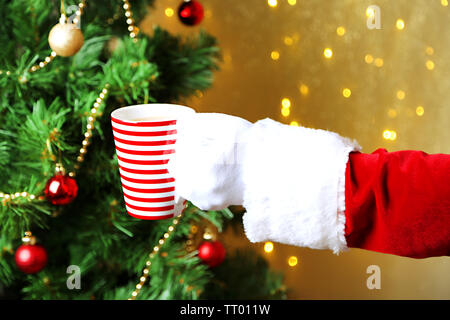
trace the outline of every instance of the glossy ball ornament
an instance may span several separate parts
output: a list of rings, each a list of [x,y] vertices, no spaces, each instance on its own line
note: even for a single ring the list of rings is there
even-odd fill
[[[178,16],[182,23],[189,26],[194,26],[199,24],[203,19],[204,15],[204,11],[203,7],[198,1],[194,0],[190,0],[188,1],[184,1],[179,7],[178,12]]]
[[[202,242],[198,248],[198,255],[200,259],[210,267],[215,267],[219,265],[224,261],[226,254],[225,248],[223,246],[219,241],[206,241]]]
[[[75,24],[71,23],[57,23],[51,30],[48,38],[49,44],[52,50],[58,55],[63,57],[67,57],[72,56],[80,50],[84,42],[84,37],[81,31]]]
[[[46,266],[48,258],[46,249],[42,245],[28,244],[23,244],[16,250],[15,257],[15,262],[18,268],[23,272],[27,274],[33,274],[38,272],[42,270]]]
[[[45,187],[45,196],[48,201],[54,205],[65,205],[70,203],[77,197],[78,187],[76,181],[72,178],[67,175],[57,174],[49,179]]]

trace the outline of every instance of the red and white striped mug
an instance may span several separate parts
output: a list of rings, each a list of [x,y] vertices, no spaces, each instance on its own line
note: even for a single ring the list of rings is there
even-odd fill
[[[167,165],[169,161],[175,154],[175,146],[177,135],[177,119],[186,118],[195,113],[193,109],[185,106],[170,104],[146,104],[125,107],[117,109],[111,113],[112,125],[125,203],[128,214],[136,218],[148,220],[159,220],[173,217],[175,209],[175,178],[170,175]]]

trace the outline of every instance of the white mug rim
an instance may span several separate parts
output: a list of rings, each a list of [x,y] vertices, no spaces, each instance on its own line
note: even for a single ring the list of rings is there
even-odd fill
[[[154,116],[158,117],[167,118],[166,120],[175,120],[180,117],[181,114],[193,114],[197,112],[194,109],[187,106],[177,104],[165,103],[151,103],[149,104],[141,104],[122,107],[115,110],[111,112],[111,117],[122,121],[130,123],[153,122],[158,122],[162,121],[161,119],[155,120],[132,120],[130,114],[138,110],[140,114],[140,117]],[[134,118],[137,116],[133,116]]]

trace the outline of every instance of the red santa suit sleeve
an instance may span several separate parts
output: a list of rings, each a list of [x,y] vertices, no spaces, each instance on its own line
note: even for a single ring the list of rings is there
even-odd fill
[[[345,234],[347,246],[414,258],[421,258],[450,255],[450,155],[440,154],[429,154],[419,151],[410,151],[388,152],[384,149],[379,149],[371,154],[356,152],[350,153],[346,169],[345,188]]]
[[[390,152],[380,149],[370,154],[362,153],[358,143],[329,131],[283,125],[270,119],[265,119],[255,123],[248,129],[241,170],[241,176],[244,186],[243,206],[247,209],[243,219],[245,233],[251,242],[271,241],[315,249],[328,249],[337,254],[350,248],[358,248],[402,256],[417,258],[450,255],[450,155],[438,154],[430,155],[420,151],[408,151]]]

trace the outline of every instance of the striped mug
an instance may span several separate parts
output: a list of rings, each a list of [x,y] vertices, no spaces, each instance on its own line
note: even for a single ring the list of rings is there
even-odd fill
[[[177,135],[177,119],[186,118],[193,115],[195,111],[189,107],[171,104],[146,104],[125,107],[117,109],[111,113],[112,126],[125,204],[128,214],[136,218],[148,220],[159,220],[173,217],[175,209],[175,178],[170,175],[167,165],[169,161],[175,154],[175,146]]]

